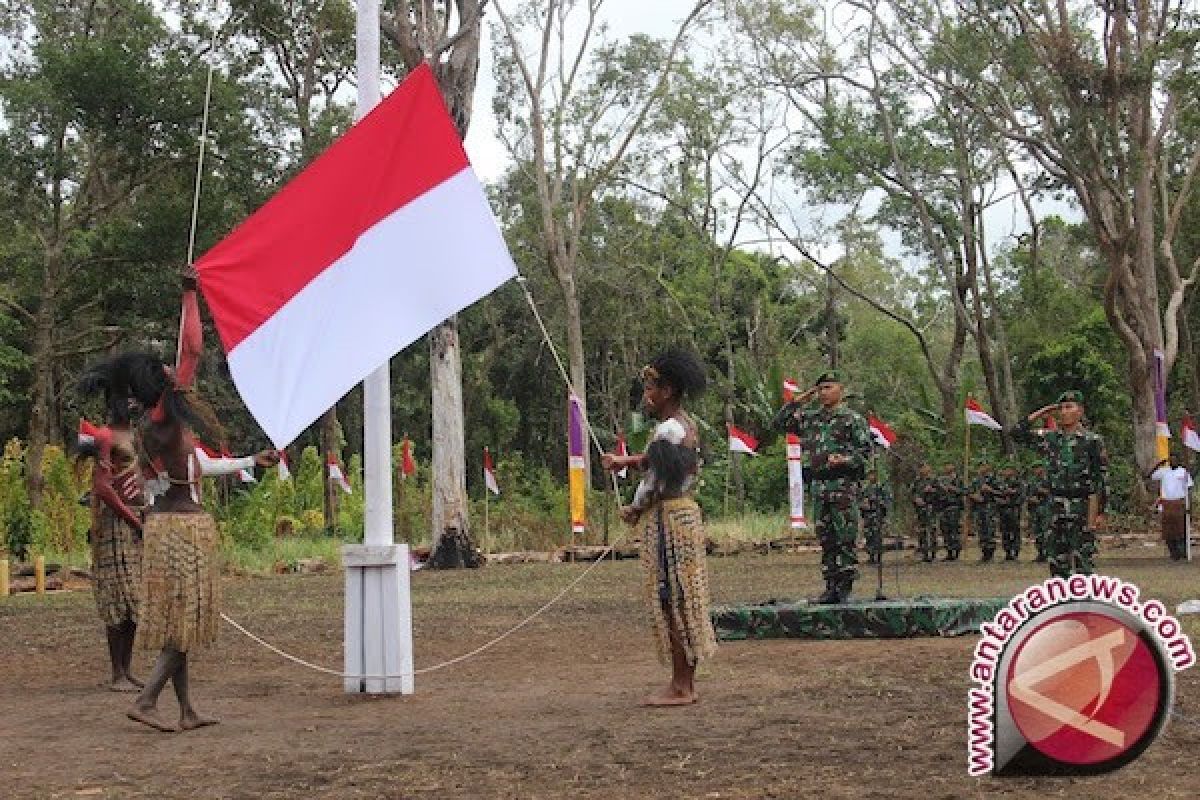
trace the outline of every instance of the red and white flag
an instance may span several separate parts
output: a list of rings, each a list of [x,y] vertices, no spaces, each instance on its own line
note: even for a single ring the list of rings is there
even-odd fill
[[[494,467],[489,449],[485,446],[483,457],[483,475],[486,489],[494,494],[499,495],[500,491],[496,478]]]
[[[231,374],[247,407],[276,446],[282,448],[367,375],[440,322],[483,297],[516,275],[516,269],[428,65],[421,65],[402,84],[283,189],[196,263],[200,284],[226,352]]]
[[[965,406],[965,420],[968,425],[974,425],[983,426],[993,430],[1001,430],[1002,426],[982,408],[974,398],[967,396]]]
[[[279,480],[289,480],[291,477],[290,465],[289,467],[286,451],[281,449],[279,450],[278,475]]]
[[[400,461],[400,476],[403,481],[415,474],[416,468],[411,449],[411,441],[406,437],[402,443],[402,453]]]
[[[782,383],[783,395],[783,399],[785,403],[792,402],[796,394],[800,393],[801,390],[797,381],[789,378],[785,378]]]
[[[345,493],[352,494],[352,488],[345,475],[335,455],[331,453],[327,456],[328,475],[328,479],[342,488]]]
[[[618,432],[614,454],[621,457],[628,456],[627,444],[623,432]],[[626,478],[628,474],[628,469],[627,467],[617,471],[617,476],[622,479]]]
[[[729,451],[752,455],[757,455],[758,440],[746,432],[739,429],[731,424],[726,425],[728,429]]]
[[[257,483],[256,479],[252,470],[244,468],[239,468],[237,472],[240,480],[244,483]],[[235,457],[226,449],[222,451],[221,457],[227,459],[232,459]]]
[[[874,415],[869,415],[868,420],[871,433],[876,443],[880,446],[886,449],[890,448],[898,438],[896,433],[885,423]]]
[[[102,430],[85,419],[81,418],[79,422],[77,438],[79,447],[94,445],[97,443],[97,438],[102,436]]]
[[[1200,433],[1198,433],[1193,420],[1190,414],[1186,414],[1183,418],[1181,425],[1181,437],[1184,445],[1194,451],[1200,451]]]

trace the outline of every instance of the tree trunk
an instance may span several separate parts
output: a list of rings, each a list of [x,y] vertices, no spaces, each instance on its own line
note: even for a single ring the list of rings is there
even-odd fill
[[[330,455],[338,456],[338,427],[336,404],[321,416],[318,423],[319,446],[322,462],[323,490],[322,488],[324,528],[327,535],[335,535],[339,531],[338,518],[338,501],[337,490],[330,478],[329,461]]]
[[[36,510],[41,507],[44,479],[42,466],[45,448],[50,438],[49,427],[51,420],[50,406],[52,401],[53,313],[50,296],[46,294],[35,317],[32,348],[33,380],[31,390],[31,404],[26,461],[26,482],[31,507]]]
[[[461,372],[461,360],[456,316],[433,328],[429,335],[432,401],[432,547],[429,566],[446,568],[482,566],[483,562],[470,532],[465,471],[465,438]]]
[[[839,363],[838,321],[837,316],[835,288],[835,281],[832,274],[827,274],[827,291],[825,312],[826,320],[826,330],[829,364],[831,369],[838,369]]]
[[[585,423],[590,417],[586,376],[586,364],[583,339],[581,307],[573,267],[559,267],[558,273],[560,284],[564,294],[564,309],[566,314],[569,376],[575,393],[579,399]],[[584,472],[591,483],[591,447],[587,442],[588,436],[585,427]]]

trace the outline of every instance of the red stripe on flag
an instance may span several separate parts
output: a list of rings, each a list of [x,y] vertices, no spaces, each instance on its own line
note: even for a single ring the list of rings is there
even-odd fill
[[[422,64],[379,105],[238,228],[196,262],[200,281],[226,352],[234,348],[322,272],[352,248],[360,235],[399,209],[470,166],[429,66]],[[354,198],[354,202],[328,202],[330,198]],[[410,264],[409,269],[424,270],[424,264]],[[252,271],[243,268],[248,261],[258,266]]]

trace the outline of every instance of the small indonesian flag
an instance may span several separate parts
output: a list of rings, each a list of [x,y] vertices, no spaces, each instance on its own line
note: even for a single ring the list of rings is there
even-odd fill
[[[965,420],[968,425],[976,425],[986,427],[993,430],[1001,430],[1002,426],[982,408],[974,398],[968,396],[965,405]]]
[[[798,382],[793,379],[785,378],[782,385],[783,391],[783,399],[785,403],[792,402],[795,395],[801,391]]]
[[[238,470],[238,476],[242,483],[255,483],[257,482],[252,470],[243,468]],[[222,450],[222,457],[230,459],[234,458],[232,454],[227,450]]]
[[[428,63],[413,69],[402,84],[233,232],[196,262],[199,282],[227,356],[232,377],[246,405],[276,447],[284,447],[351,388],[437,324],[484,297],[516,275],[516,270]]]
[[[868,418],[870,430],[875,442],[880,446],[886,449],[891,447],[897,439],[897,435],[886,423],[871,414]]]
[[[756,450],[758,446],[758,440],[749,434],[730,423],[727,426],[728,430],[729,450],[732,452],[742,453],[750,455],[757,455]]]
[[[483,457],[483,476],[486,489],[495,495],[499,495],[500,491],[496,477],[493,463],[489,448],[485,447]]]
[[[1198,433],[1193,420],[1190,414],[1186,414],[1183,418],[1181,426],[1181,437],[1184,445],[1194,451],[1200,451],[1200,433]]]
[[[279,450],[278,475],[279,480],[289,480],[291,477],[291,473],[287,458],[286,450]]]
[[[618,432],[615,449],[615,456],[624,457],[628,455],[627,444],[623,432]],[[622,479],[626,478],[628,474],[628,468],[623,468],[617,472],[618,477]]]
[[[415,462],[412,455],[411,440],[406,437],[402,443],[402,451],[400,469],[401,479],[404,480],[413,475],[416,471]]]
[[[345,475],[335,455],[331,453],[327,456],[328,479],[342,488],[344,492],[348,494],[352,493],[352,488]]]
[[[79,447],[97,444],[97,439],[103,436],[102,430],[85,419],[80,418],[77,439]]]

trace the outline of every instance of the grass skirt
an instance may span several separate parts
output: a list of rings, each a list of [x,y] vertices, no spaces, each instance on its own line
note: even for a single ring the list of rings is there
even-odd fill
[[[214,519],[207,513],[168,513],[148,513],[144,529],[143,575],[142,587],[143,605],[137,635],[138,646],[149,651],[169,647],[185,653],[197,645],[206,646],[215,641],[219,622],[219,572],[217,560],[218,531]]]
[[[137,623],[139,616],[140,583],[142,578],[142,548],[135,529],[105,506],[101,506],[95,514],[90,538],[94,583],[94,594],[99,615],[106,626],[117,627],[128,621]]]
[[[705,559],[705,537],[700,509],[691,497],[666,499],[642,512],[639,522],[642,542],[640,556],[644,572],[646,598],[652,612],[659,659],[668,666],[671,662],[670,631],[672,625],[678,633],[689,663],[693,665],[715,654],[717,644],[710,616],[710,598]]]

